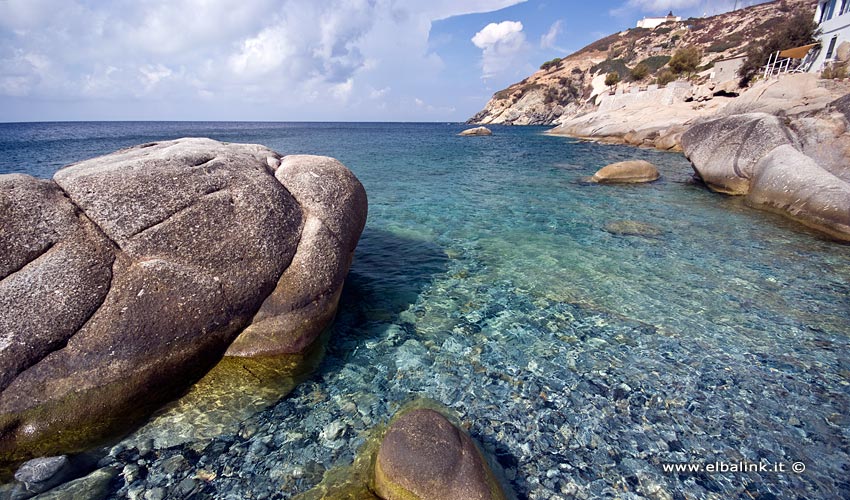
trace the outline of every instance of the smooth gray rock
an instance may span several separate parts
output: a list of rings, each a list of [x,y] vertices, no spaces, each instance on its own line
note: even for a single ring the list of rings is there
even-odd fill
[[[655,181],[660,177],[660,173],[652,163],[642,160],[632,160],[613,163],[602,168],[593,175],[592,180],[598,183],[645,183]]]
[[[685,153],[693,164],[694,169],[712,190],[728,194],[745,195],[748,205],[780,213],[840,240],[850,240],[850,137],[847,133],[850,122],[850,99],[845,95],[814,113],[782,117],[761,113],[754,113],[726,116],[696,125],[685,133],[682,140]]]
[[[749,193],[754,166],[762,157],[777,147],[783,145],[796,143],[795,139],[779,117],[763,113],[751,113],[720,118],[694,125],[682,135],[682,144],[684,153],[692,163],[695,171],[712,190],[727,194],[740,195]]]
[[[21,483],[22,487],[14,497],[21,498],[30,497],[48,490],[67,480],[73,472],[67,456],[61,456],[38,458],[27,461],[18,468],[14,475],[15,480]]]
[[[67,167],[56,174],[55,183],[22,176],[0,176],[0,248],[8,252],[0,282],[0,461],[15,461],[39,455],[76,451],[105,436],[120,433],[184,390],[220,360],[231,343],[251,321],[276,288],[287,292],[272,299],[280,308],[265,312],[265,320],[286,312],[289,321],[277,322],[274,339],[301,339],[284,346],[266,343],[267,351],[306,348],[318,334],[303,335],[305,322],[321,332],[333,317],[341,288],[366,217],[366,196],[362,186],[346,167],[330,158],[291,157],[283,174],[280,155],[262,146],[219,143],[208,139],[182,139],[134,147]]]
[[[300,243],[293,261],[280,278],[275,289],[264,302],[249,326],[230,346],[226,354],[235,357],[272,356],[301,352],[316,339],[333,318],[358,238],[365,225],[367,213],[367,200],[365,190],[353,174],[338,161],[328,157],[292,155],[283,158],[275,174],[277,179],[284,184],[303,208],[306,216]]]
[[[754,206],[785,214],[806,225],[827,233],[839,239],[850,240],[850,184],[826,171],[806,155],[789,145],[784,145],[777,148],[761,159],[757,167],[752,189],[746,199],[747,203]]]
[[[473,128],[462,131],[457,135],[461,136],[488,136],[492,135],[492,131],[486,127],[481,126]]]
[[[91,317],[106,297],[112,276],[111,266],[114,259],[111,243],[74,206],[53,182],[22,175],[0,176],[0,253],[3,257],[0,261],[0,391],[4,390],[19,374],[64,346],[75,332]]]
[[[366,191],[350,170],[333,158],[320,156],[298,155],[288,155],[283,158],[275,174],[276,178],[286,187],[308,214],[316,217],[322,221],[339,240],[347,251],[353,251],[366,222],[368,206]]]
[[[35,497],[32,497],[36,500],[101,500],[105,498],[109,495],[109,485],[113,478],[117,476],[118,471],[110,467],[107,467],[97,470],[86,476],[67,483]]]

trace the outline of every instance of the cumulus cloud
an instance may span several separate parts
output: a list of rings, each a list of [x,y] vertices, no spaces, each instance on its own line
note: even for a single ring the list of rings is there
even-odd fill
[[[526,0],[434,0],[427,2],[413,0],[165,0],[92,2],[88,0],[0,0],[0,97],[59,98],[67,100],[138,98],[149,96],[185,103],[207,103],[213,98],[235,102],[272,103],[277,107],[294,109],[309,101],[331,109],[335,101],[353,104],[388,97],[385,90],[392,81],[394,99],[411,101],[414,91],[404,86],[420,85],[442,69],[442,60],[429,48],[428,39],[433,21],[460,15],[494,11]]]
[[[482,50],[482,78],[489,78],[506,72],[513,67],[522,53],[526,50],[527,46],[522,23],[518,21],[505,21],[498,23],[490,23],[472,37],[473,44]]]

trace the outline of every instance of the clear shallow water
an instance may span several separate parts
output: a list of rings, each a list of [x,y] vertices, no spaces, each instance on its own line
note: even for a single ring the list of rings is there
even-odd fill
[[[324,154],[337,157],[356,173],[369,193],[370,213],[324,361],[314,375],[278,404],[246,420],[231,433],[206,441],[158,450],[145,466],[148,476],[130,484],[116,479],[113,493],[120,498],[140,488],[162,487],[175,497],[193,491],[218,497],[289,497],[318,483],[326,469],[348,464],[373,425],[386,421],[399,406],[415,396],[431,397],[454,409],[501,468],[520,498],[594,497],[705,498],[850,497],[850,340],[850,247],[836,244],[779,217],[747,209],[736,199],[713,194],[690,182],[691,169],[682,155],[583,143],[542,135],[544,128],[495,128],[493,137],[457,138],[461,125],[423,124],[340,124],[108,123],[104,124],[0,124],[0,173],[26,172],[45,177],[64,164],[142,142],[193,135],[235,142],[258,142],[284,153]],[[659,182],[641,186],[598,186],[583,182],[598,168],[614,161],[639,158],[654,162],[664,175]],[[662,463],[717,462],[805,463],[804,473],[669,473]],[[616,234],[615,222],[640,221],[651,229],[646,236]],[[180,454],[186,462],[175,472],[163,463]],[[181,481],[192,478],[195,490],[179,490]],[[114,459],[136,463],[132,454]]]

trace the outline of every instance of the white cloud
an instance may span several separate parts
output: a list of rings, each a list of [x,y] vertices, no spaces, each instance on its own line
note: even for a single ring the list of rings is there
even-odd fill
[[[563,23],[562,20],[556,20],[551,26],[547,33],[541,36],[540,45],[541,48],[546,49],[557,48],[557,39],[561,32]]]
[[[238,51],[230,56],[228,60],[228,67],[235,75],[248,79],[253,79],[277,70],[290,57],[294,56],[294,48],[288,45],[285,35],[285,31],[279,27],[271,27],[263,30],[255,36],[243,40]]]
[[[248,0],[113,0],[105,3],[86,0],[0,0],[0,96],[23,96],[69,100],[115,99],[154,96],[183,105],[172,109],[193,110],[192,103],[227,102],[238,111],[240,102],[270,104],[278,110],[301,109],[310,106],[338,110],[337,100],[353,105],[391,98],[399,108],[438,76],[444,64],[427,44],[433,21],[459,15],[496,11],[526,0],[429,0]],[[514,47],[507,40],[488,49],[491,54],[500,54]]]
[[[155,65],[146,65],[139,68],[139,72],[143,75],[143,83],[149,88],[154,86],[162,80],[171,76],[172,74],[172,70],[161,64]]]
[[[331,93],[334,97],[336,99],[340,101],[345,102],[350,98],[353,88],[354,82],[353,78],[349,78],[344,82],[336,84],[331,87]]]
[[[517,39],[518,35],[522,35],[523,26],[521,22],[515,21],[504,21],[500,23],[490,23],[472,37],[472,41],[478,48],[485,49],[494,46],[500,43],[512,43]]]
[[[369,99],[375,100],[383,98],[391,89],[390,87],[386,87],[379,89],[372,89],[369,94]]]
[[[518,21],[505,21],[498,23],[490,23],[472,37],[473,44],[482,50],[482,62],[483,78],[489,78],[506,72],[511,69],[516,67],[516,62],[520,59],[520,55],[526,50],[527,46],[522,23]]]

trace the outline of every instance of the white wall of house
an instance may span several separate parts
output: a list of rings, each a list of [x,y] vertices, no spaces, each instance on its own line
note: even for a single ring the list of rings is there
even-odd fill
[[[850,42],[850,0],[820,0],[815,15],[815,19],[821,31],[820,40],[821,46],[810,70],[812,72],[820,72],[826,64],[834,61],[837,47],[844,41]]]
[[[674,21],[676,22],[681,21],[681,17],[675,16],[668,16],[664,17],[647,17],[637,21],[637,27],[640,28],[654,29],[664,23]]]
[[[715,61],[713,69],[710,75],[710,79],[714,82],[723,82],[740,79],[737,73],[740,68],[743,64],[746,58],[747,57],[743,55],[718,61]]]

